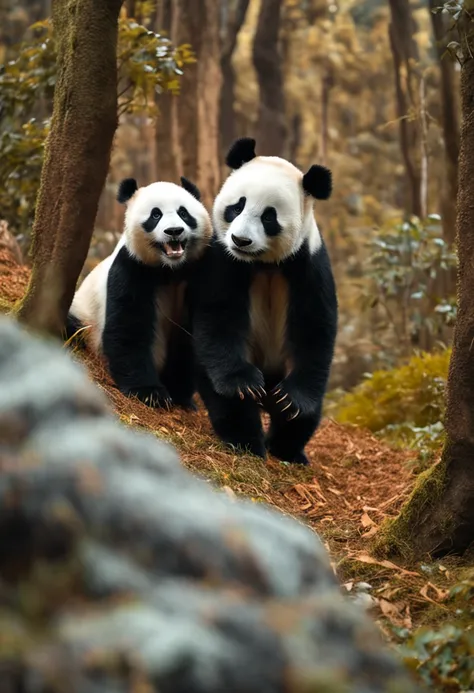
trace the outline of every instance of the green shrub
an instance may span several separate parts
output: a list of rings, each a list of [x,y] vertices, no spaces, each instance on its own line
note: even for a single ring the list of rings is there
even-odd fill
[[[437,352],[415,354],[406,364],[391,370],[380,370],[366,376],[366,380],[351,391],[343,394],[328,406],[328,413],[341,423],[355,424],[409,445],[431,438],[437,443],[443,431],[442,422],[444,411],[444,394],[451,349]]]
[[[372,317],[375,341],[384,349],[389,338],[391,347],[387,350],[387,357],[393,360],[386,365],[393,368],[400,358],[409,357],[412,352],[413,344],[419,344],[421,348],[428,350],[440,339],[446,341],[450,338],[450,331],[456,316],[456,305],[453,279],[457,259],[455,248],[444,240],[440,215],[432,214],[425,219],[412,218],[399,224],[386,223],[369,242],[369,252],[364,273],[365,280],[361,305],[374,311]]]
[[[449,602],[455,602],[457,619],[457,623],[447,623],[436,629],[425,627],[419,628],[411,634],[401,633],[399,649],[407,667],[414,670],[423,683],[431,690],[446,693],[455,693],[472,690],[474,686],[474,573],[450,590]]]

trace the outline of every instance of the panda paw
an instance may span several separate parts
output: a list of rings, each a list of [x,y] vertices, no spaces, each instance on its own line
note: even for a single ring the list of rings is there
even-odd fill
[[[222,377],[214,379],[213,385],[217,393],[223,396],[230,397],[238,397],[243,400],[247,396],[258,402],[267,395],[264,388],[265,383],[263,375],[260,370],[251,364],[246,363],[238,369]]]
[[[289,421],[293,420],[303,414],[310,414],[316,410],[319,404],[319,400],[308,395],[292,381],[291,376],[289,376],[278,384],[271,392],[271,398],[275,409]]]
[[[173,402],[168,392],[164,386],[149,386],[145,387],[127,388],[127,391],[122,390],[123,394],[129,397],[135,397],[143,403],[152,408],[163,408],[170,410]]]
[[[173,403],[178,407],[182,409],[187,412],[197,412],[198,408],[195,402],[192,398],[187,399],[183,399],[173,400]]]

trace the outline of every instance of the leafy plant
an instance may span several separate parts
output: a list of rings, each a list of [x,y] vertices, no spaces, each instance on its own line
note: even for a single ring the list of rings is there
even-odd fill
[[[407,667],[415,671],[422,681],[432,690],[453,693],[472,690],[474,683],[474,629],[473,625],[474,611],[474,573],[451,589],[448,600],[456,602],[458,622],[443,625],[437,630],[425,627],[417,629],[414,633],[402,639],[399,649]]]
[[[49,129],[57,70],[55,46],[51,21],[47,19],[30,26],[27,39],[18,47],[15,57],[0,68],[0,210],[1,217],[6,219],[19,238],[27,237],[33,221],[36,197],[39,185],[45,142]],[[117,57],[118,71],[118,115],[140,113],[153,116],[157,114],[154,94],[166,91],[177,94],[184,65],[195,61],[189,45],[173,47],[169,39],[147,28],[153,12],[153,2],[138,3],[143,25],[122,13],[119,22]]]
[[[405,365],[389,370],[380,370],[366,376],[365,380],[351,391],[340,395],[328,408],[328,413],[342,423],[355,424],[407,445],[411,445],[418,448],[422,446],[438,447],[443,432],[442,419],[444,411],[444,395],[450,357],[451,349],[436,352],[415,354]]]
[[[442,337],[444,327],[452,325],[456,315],[455,296],[447,296],[456,264],[456,255],[454,249],[446,243],[442,236],[442,229],[439,215],[430,215],[424,222],[416,218],[382,231],[371,241],[371,253],[369,257],[366,276],[368,280],[363,293],[363,303],[366,308],[378,309],[379,320],[378,327],[380,331],[390,329],[395,337],[394,358],[410,354],[414,346],[421,344],[424,349],[432,348],[434,340]]]

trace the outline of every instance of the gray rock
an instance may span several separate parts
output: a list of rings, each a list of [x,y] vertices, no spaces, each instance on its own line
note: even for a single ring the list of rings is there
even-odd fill
[[[0,692],[5,693],[290,693],[315,691],[321,693],[407,693],[418,690],[382,641],[376,627],[362,610],[341,595],[322,543],[311,530],[271,510],[240,500],[233,502],[184,469],[174,449],[153,437],[122,426],[114,419],[104,395],[87,378],[85,372],[62,348],[30,336],[6,318],[0,319],[0,633]]]

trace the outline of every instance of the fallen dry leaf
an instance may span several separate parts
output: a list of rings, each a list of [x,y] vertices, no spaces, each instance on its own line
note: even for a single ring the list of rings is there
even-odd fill
[[[445,600],[448,595],[448,591],[441,589],[437,587],[431,582],[427,582],[420,590],[420,595],[424,597],[428,601],[432,603],[437,605],[441,602]],[[428,591],[431,589],[434,594],[437,598],[437,601],[428,595]]]
[[[348,555],[351,559],[370,564],[378,565],[394,570],[396,570],[405,575],[415,576],[419,577],[421,575],[417,572],[409,571],[398,566],[391,562],[387,560],[378,560],[374,558],[368,554],[360,553],[356,554]]]
[[[381,610],[384,615],[395,625],[399,626],[403,625],[404,620],[402,612],[400,608],[393,603],[386,600],[381,597],[378,601]],[[403,603],[403,607],[405,606]]]
[[[231,500],[234,501],[236,500],[236,495],[234,491],[228,486],[224,486],[226,485],[222,486],[222,489]]]
[[[342,494],[342,492],[337,489],[329,487],[328,486],[328,490],[332,493],[338,496],[341,496]]]
[[[366,512],[364,512],[361,517],[361,524],[365,527],[370,527],[374,525],[375,525],[375,523]]]

